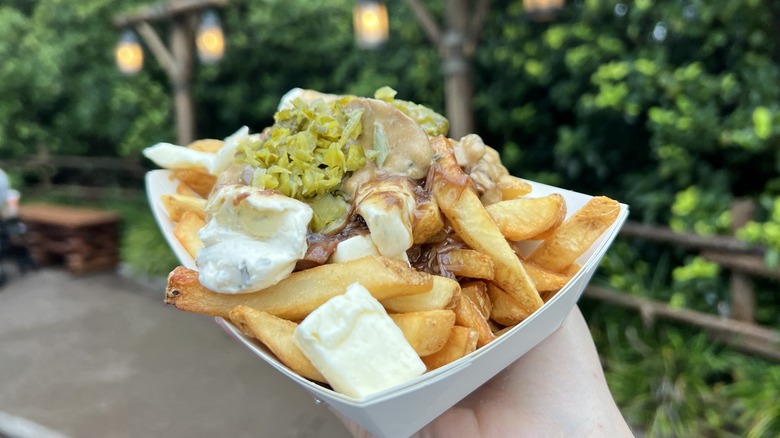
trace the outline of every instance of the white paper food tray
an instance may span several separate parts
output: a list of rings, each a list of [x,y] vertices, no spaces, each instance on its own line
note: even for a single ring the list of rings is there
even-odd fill
[[[257,340],[245,337],[235,326],[221,318],[215,318],[219,325],[247,348],[279,371],[305,388],[317,399],[324,402],[344,416],[357,423],[377,437],[406,437],[419,430],[502,370],[560,327],[595,272],[602,258],[628,216],[628,207],[623,203],[616,222],[577,260],[583,266],[563,289],[534,314],[494,341],[461,359],[403,384],[360,400],[343,395],[300,377],[276,359],[274,355]],[[175,194],[177,182],[168,170],[155,170],[147,173],[146,180],[147,194],[154,215],[164,236],[182,264],[188,268],[196,269],[194,261],[173,234],[173,226],[159,197],[164,194]],[[559,192],[566,201],[568,216],[587,203],[592,196],[529,181],[533,188],[531,196],[536,197]],[[530,245],[525,250],[531,251],[534,246]]]

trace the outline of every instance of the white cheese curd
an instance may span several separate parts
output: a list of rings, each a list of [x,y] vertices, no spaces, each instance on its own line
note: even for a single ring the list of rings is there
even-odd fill
[[[372,240],[370,235],[358,235],[339,242],[334,252],[331,257],[330,263],[342,263],[348,261],[357,259],[368,256],[376,255],[380,255]]]
[[[213,154],[212,163],[208,168],[210,173],[213,175],[219,175],[233,162],[236,152],[238,144],[249,137],[249,127],[244,126],[233,134],[224,139],[224,146],[215,154]]]
[[[186,147],[163,142],[158,143],[143,150],[143,155],[162,168],[171,169],[201,167],[207,170],[211,175],[218,175],[232,163],[239,143],[249,137],[249,129],[245,126],[224,140],[224,144],[217,153],[199,151]]]
[[[288,276],[293,270],[297,261],[305,256],[307,248],[306,238],[308,226],[313,214],[311,207],[302,202],[274,192],[241,185],[228,185],[219,190],[209,201],[206,207],[208,221],[199,234],[204,246],[198,253],[196,259],[201,284],[211,290],[223,293],[241,293],[257,291],[275,284]]]
[[[163,168],[170,169],[201,167],[208,170],[211,166],[214,154],[212,153],[200,151],[168,143],[162,142],[154,145],[143,150],[144,155],[157,165]]]
[[[416,204],[413,188],[408,180],[404,178],[387,179],[370,181],[359,188],[356,197],[356,212],[363,217],[370,231],[371,239],[381,255],[389,258],[406,259],[406,252],[413,244],[412,226]]]
[[[316,309],[301,322],[294,332],[295,343],[335,390],[350,397],[362,398],[408,381],[424,373],[427,368],[379,302],[361,284],[355,283],[348,287],[345,294],[334,297]]]

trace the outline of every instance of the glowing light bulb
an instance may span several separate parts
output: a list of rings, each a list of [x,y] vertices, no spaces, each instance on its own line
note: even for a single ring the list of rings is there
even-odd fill
[[[375,0],[359,0],[355,6],[353,13],[353,23],[355,32],[356,42],[359,47],[366,48],[377,48],[387,41],[389,32],[387,9],[383,3]]]
[[[199,58],[202,63],[213,63],[218,61],[224,56],[225,48],[225,41],[223,32],[217,15],[212,11],[206,11],[203,15],[196,36],[196,45]]]
[[[119,42],[115,50],[115,61],[120,72],[127,75],[131,75],[140,71],[143,65],[143,50],[135,34],[130,30],[125,30],[120,37]]]

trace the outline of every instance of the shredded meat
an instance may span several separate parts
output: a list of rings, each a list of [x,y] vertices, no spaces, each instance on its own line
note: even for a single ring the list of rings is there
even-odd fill
[[[455,279],[454,273],[447,269],[448,263],[447,253],[454,249],[469,248],[457,235],[448,224],[440,235],[426,243],[412,246],[407,252],[411,266],[420,271],[426,272],[430,274],[443,276],[449,278]]]
[[[366,225],[359,216],[353,215],[344,227],[340,233],[332,235],[325,235],[317,233],[309,233],[307,236],[307,242],[308,248],[305,256],[296,263],[295,271],[298,271],[313,268],[325,264],[330,257],[335,251],[340,242],[354,236],[369,233]]]

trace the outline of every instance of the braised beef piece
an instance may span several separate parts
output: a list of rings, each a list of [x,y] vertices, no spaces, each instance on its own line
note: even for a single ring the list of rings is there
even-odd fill
[[[295,271],[305,270],[325,264],[330,257],[335,251],[338,243],[354,236],[368,233],[368,229],[361,216],[353,215],[344,227],[339,233],[331,235],[325,235],[317,233],[309,233],[307,236],[307,252],[303,259],[299,260],[296,264]]]
[[[469,248],[457,235],[447,223],[444,229],[440,232],[438,236],[423,244],[413,246],[407,252],[411,266],[420,271],[426,272],[430,274],[443,276],[448,278],[455,279],[454,274],[448,268],[449,263],[447,253],[454,249]]]

